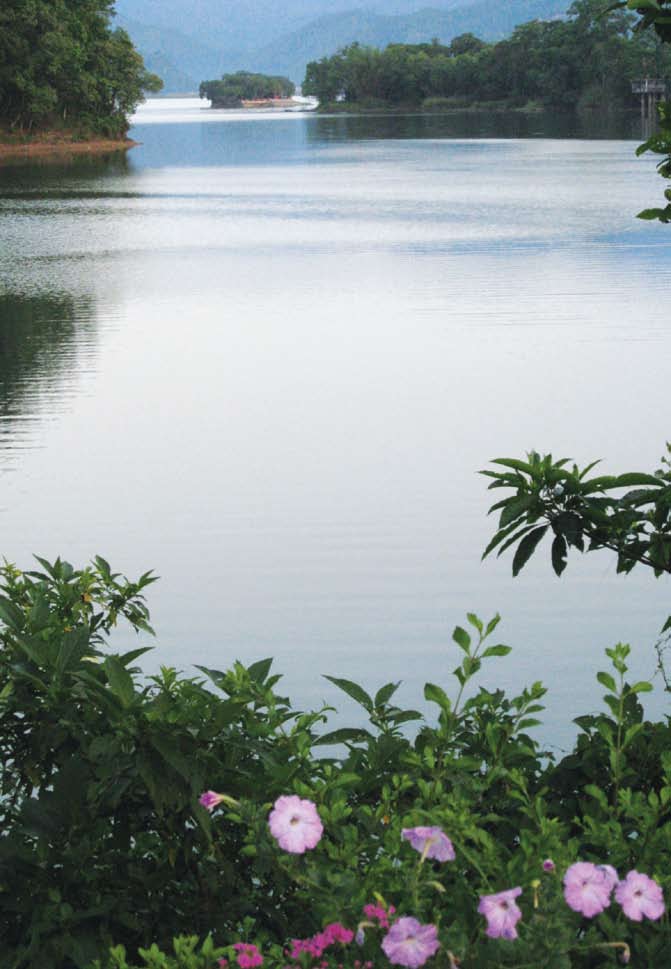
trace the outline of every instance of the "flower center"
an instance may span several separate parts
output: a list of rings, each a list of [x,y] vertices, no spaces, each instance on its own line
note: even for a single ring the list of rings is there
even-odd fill
[[[292,826],[297,824],[298,822],[299,824],[300,818],[295,815],[291,817],[290,822]]]

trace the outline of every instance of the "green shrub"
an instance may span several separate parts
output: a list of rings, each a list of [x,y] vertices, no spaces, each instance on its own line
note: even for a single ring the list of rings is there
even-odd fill
[[[545,691],[538,682],[515,698],[472,684],[483,663],[506,655],[510,648],[493,640],[499,617],[484,625],[473,613],[453,634],[455,694],[452,700],[439,683],[427,683],[424,696],[438,714],[434,723],[393,703],[398,683],[385,684],[373,695],[351,681],[331,676],[332,682],[360,704],[369,724],[323,732],[327,711],[299,712],[279,693],[270,660],[221,672],[202,668],[203,679],[184,678],[170,668],[146,679],[133,665],[143,650],[110,656],[103,639],[120,617],[147,631],[149,617],[142,597],[152,575],[128,583],[97,558],[92,568],[78,571],[60,560],[28,574],[7,566],[2,570],[0,680],[1,805],[0,874],[0,940],[4,962],[11,969],[88,967],[116,942],[109,968],[129,963],[173,969],[201,969],[222,957],[211,945],[224,946],[227,960],[239,958],[230,945],[242,941],[260,945],[269,969],[288,964],[282,948],[292,938],[308,938],[335,921],[355,930],[372,902],[438,926],[443,963],[476,969],[487,966],[594,967],[614,965],[628,944],[636,965],[662,969],[670,945],[668,920],[631,922],[615,903],[596,919],[585,919],[565,906],[561,874],[578,859],[646,873],[669,891],[671,764],[668,723],[646,723],[638,699],[649,683],[626,684],[628,646],[608,650],[612,670],[598,674],[606,692],[604,713],[577,719],[580,732],[573,753],[557,762],[532,738]],[[299,856],[280,851],[268,828],[268,813],[279,796],[291,794],[316,804],[325,832],[316,848]],[[487,938],[478,898],[515,887],[522,888],[518,940]],[[401,831],[420,826],[438,826],[451,838],[455,862],[421,861]],[[364,949],[336,951],[334,961],[385,963],[379,930],[366,926]],[[214,817],[198,801],[203,791],[214,788],[227,795]],[[215,941],[199,949],[193,939],[172,936],[208,937]],[[542,870],[549,857],[556,871]]]

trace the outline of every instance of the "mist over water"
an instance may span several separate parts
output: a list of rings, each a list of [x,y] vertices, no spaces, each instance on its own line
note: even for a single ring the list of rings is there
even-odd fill
[[[468,610],[505,616],[499,634],[515,651],[486,670],[483,683],[515,690],[539,678],[551,686],[543,737],[563,744],[571,735],[570,718],[595,707],[601,692],[593,680],[605,646],[631,640],[637,674],[650,675],[656,665],[652,644],[670,606],[665,583],[642,571],[618,578],[611,556],[574,559],[560,581],[542,553],[513,581],[508,558],[479,561],[495,523],[485,515],[491,500],[477,471],[495,456],[520,456],[532,447],[586,462],[603,456],[605,471],[653,469],[670,435],[668,397],[670,247],[668,228],[635,220],[635,212],[657,201],[661,190],[652,159],[636,159],[630,130],[592,141],[534,118],[335,117],[211,112],[198,101],[153,101],[139,109],[131,135],[142,144],[123,158],[8,167],[0,171],[0,553],[28,568],[32,552],[81,564],[98,552],[129,576],[153,567],[162,577],[148,595],[159,640],[145,667],[199,663],[216,668],[273,655],[295,701],[307,706],[337,697],[320,672],[355,678],[370,688],[402,678],[401,701],[419,706],[424,681],[444,682],[457,661],[450,632]]]

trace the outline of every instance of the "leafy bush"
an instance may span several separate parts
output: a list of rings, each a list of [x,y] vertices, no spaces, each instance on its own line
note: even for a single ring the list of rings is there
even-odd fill
[[[560,876],[578,860],[644,872],[669,891],[671,761],[669,723],[646,723],[638,698],[650,684],[626,684],[628,646],[608,650],[612,670],[598,675],[606,691],[604,713],[578,719],[580,732],[573,753],[557,762],[532,737],[545,691],[538,682],[515,698],[472,684],[482,665],[511,651],[493,640],[499,617],[486,624],[472,614],[452,635],[458,661],[453,700],[436,682],[425,685],[425,698],[437,711],[436,723],[393,703],[398,683],[384,684],[373,696],[349,679],[329,678],[365,710],[369,725],[321,732],[328,711],[300,712],[278,693],[270,660],[221,672],[202,668],[203,679],[184,678],[171,669],[144,679],[133,665],[143,650],[110,656],[103,639],[120,617],[138,629],[149,629],[143,594],[153,576],[129,583],[100,559],[79,572],[66,563],[40,561],[41,571],[23,573],[7,565],[2,571],[0,679],[1,808],[0,869],[0,939],[4,962],[11,969],[87,967],[116,941],[105,968],[124,969],[127,961],[158,969],[205,969],[224,957],[243,966],[245,954],[231,944],[258,943],[269,968],[312,963],[309,951],[293,960],[282,951],[289,939],[309,939],[335,923],[364,933],[363,947],[336,945],[317,962],[387,965],[379,910],[436,926],[443,964],[475,969],[486,966],[597,967],[612,965],[630,950],[637,966],[666,967],[669,942],[668,920],[632,922],[615,902],[596,918],[584,918],[566,906]],[[268,828],[269,810],[284,794],[315,804],[325,832],[314,849],[300,855],[282,852]],[[515,940],[488,937],[480,897],[519,888],[520,919]],[[448,836],[456,858],[444,862],[417,854],[406,831],[437,826]],[[225,793],[214,818],[199,801],[202,792],[215,787]],[[368,918],[363,908],[374,905],[379,915]]]

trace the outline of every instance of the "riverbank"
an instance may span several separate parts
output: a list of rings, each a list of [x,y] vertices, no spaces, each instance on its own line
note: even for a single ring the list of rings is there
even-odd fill
[[[73,155],[97,155],[127,150],[136,146],[139,143],[127,138],[119,139],[93,138],[84,140],[70,133],[47,131],[30,137],[13,135],[6,132],[0,132],[0,164],[7,161],[36,158],[43,160]]]

